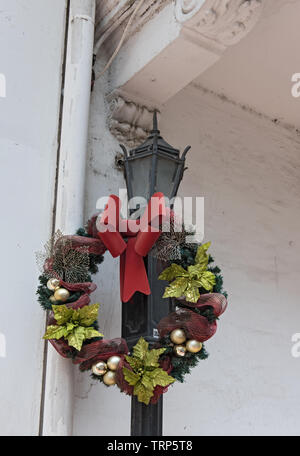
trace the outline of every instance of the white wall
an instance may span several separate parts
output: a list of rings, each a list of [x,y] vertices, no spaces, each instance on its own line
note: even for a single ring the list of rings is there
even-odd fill
[[[35,295],[38,273],[33,252],[40,250],[49,237],[51,232],[57,145],[57,134],[60,97],[62,54],[64,39],[65,13],[65,0],[0,0],[0,73],[6,74],[7,98],[0,98],[0,172],[2,257],[0,274],[3,282],[0,311],[0,332],[6,337],[6,357],[0,357],[0,435],[37,435],[39,427],[43,354],[43,336],[45,321],[45,313],[39,306]]]
[[[291,357],[291,335],[299,331],[300,313],[298,291],[300,230],[299,135],[277,127],[270,121],[244,111],[238,107],[204,93],[190,86],[167,104],[163,112],[161,126],[163,133],[171,142],[181,147],[188,143],[192,145],[187,171],[181,187],[182,195],[205,195],[205,238],[213,242],[211,250],[224,273],[225,287],[229,293],[229,309],[220,319],[218,333],[206,344],[210,355],[208,360],[195,369],[184,386],[176,384],[165,397],[164,431],[168,435],[245,435],[299,434],[299,376],[300,360]]]
[[[189,143],[193,146],[187,160],[189,168],[181,187],[181,194],[205,196],[205,221],[206,239],[213,242],[211,250],[224,273],[225,287],[229,293],[229,308],[221,318],[216,336],[206,344],[211,357],[195,369],[184,385],[176,383],[164,397],[164,435],[299,434],[298,420],[300,399],[299,384],[299,360],[291,357],[291,335],[299,331],[300,309],[298,299],[299,254],[300,232],[299,137],[293,132],[277,126],[270,121],[190,86],[167,103],[162,112],[161,130],[163,135],[171,144],[182,148]],[[77,373],[74,424],[74,435],[129,435],[130,400],[115,388],[107,390],[92,381],[87,373]],[[117,190],[123,184],[122,176],[113,167],[114,155],[118,148],[117,143],[108,132],[105,123],[106,110],[101,92],[105,91],[105,84],[98,80],[93,97],[90,136],[86,215],[93,214],[97,197]],[[120,314],[118,274],[118,261],[107,256],[97,278],[98,289],[93,297],[102,303],[100,314],[100,325],[107,338],[120,336]]]

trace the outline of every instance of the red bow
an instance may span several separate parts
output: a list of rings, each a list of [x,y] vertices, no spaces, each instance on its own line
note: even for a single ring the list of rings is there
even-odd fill
[[[113,257],[120,256],[120,292],[122,302],[128,302],[135,292],[139,291],[147,295],[151,293],[143,258],[150,250],[162,232],[158,228],[158,224],[154,227],[154,221],[160,222],[166,215],[166,209],[163,193],[157,193],[152,196],[144,213],[140,220],[126,220],[120,218],[120,211],[121,203],[119,198],[115,195],[111,195],[100,219],[100,226],[101,230],[98,235]],[[126,244],[124,237],[128,239]]]

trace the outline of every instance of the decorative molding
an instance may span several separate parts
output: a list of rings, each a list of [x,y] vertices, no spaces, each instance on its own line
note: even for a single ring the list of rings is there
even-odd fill
[[[148,136],[152,128],[153,116],[154,108],[150,108],[139,102],[128,100],[123,93],[116,92],[108,97],[110,109],[108,122],[110,131],[118,140],[120,142],[131,148],[133,148],[142,143]]]
[[[97,53],[101,46],[104,45],[105,51],[110,55],[116,47],[120,39],[131,14],[132,14],[137,3],[133,0],[97,0],[96,13],[95,44],[95,48],[94,52]],[[143,25],[170,3],[173,1],[171,0],[144,0],[144,2],[135,18],[126,38],[127,41],[134,33],[140,30]]]
[[[200,37],[203,37],[204,41],[209,42],[211,46],[215,45],[222,50],[239,42],[253,27],[256,23],[263,9],[263,0],[207,0],[203,2],[203,0],[177,0],[176,5],[176,17],[178,21],[183,22],[184,30]]]
[[[182,23],[191,18],[198,12],[205,2],[205,0],[176,0],[175,9],[175,15],[178,22]]]

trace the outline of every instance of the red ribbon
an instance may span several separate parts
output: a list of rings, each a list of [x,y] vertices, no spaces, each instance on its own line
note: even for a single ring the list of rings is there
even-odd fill
[[[120,211],[121,203],[119,198],[115,195],[111,195],[100,220],[101,230],[98,235],[113,257],[120,257],[120,293],[122,302],[128,302],[137,290],[138,291],[148,296],[151,292],[145,267],[143,257],[146,256],[162,232],[158,229],[159,223],[167,213],[163,193],[155,193],[150,200],[146,209],[140,220],[126,220],[120,218]],[[127,238],[127,243],[123,239]],[[157,225],[153,224],[156,220]]]

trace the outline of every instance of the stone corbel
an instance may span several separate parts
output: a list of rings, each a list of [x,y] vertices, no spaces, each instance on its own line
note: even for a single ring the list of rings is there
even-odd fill
[[[228,47],[236,44],[249,33],[257,22],[263,9],[264,0],[146,0],[118,55],[109,69],[109,85],[112,93],[110,101],[111,111],[109,120],[111,132],[121,141],[132,147],[146,138],[151,128],[153,107],[159,107],[190,83],[220,59],[223,53]],[[98,45],[102,43],[109,56],[115,48],[135,4],[133,0],[98,0],[97,26],[96,33]],[[146,104],[135,100],[147,100]]]
[[[118,91],[107,97],[108,99],[110,110],[108,121],[111,133],[117,138],[120,143],[125,144],[128,148],[133,148],[139,145],[149,136],[152,126],[154,107],[145,105],[142,101],[138,100],[131,101],[124,93]]]

